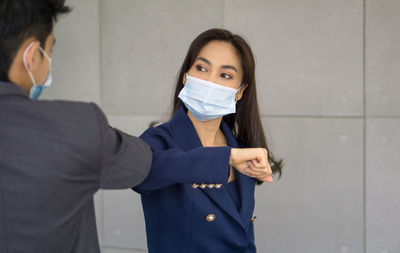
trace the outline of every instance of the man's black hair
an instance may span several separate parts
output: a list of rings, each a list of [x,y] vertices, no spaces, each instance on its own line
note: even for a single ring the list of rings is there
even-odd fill
[[[0,81],[9,81],[8,76],[9,70],[18,50],[26,39],[33,37],[40,41],[42,47],[45,48],[45,41],[52,31],[54,22],[57,21],[58,15],[70,12],[70,8],[65,5],[65,0],[0,0]]]

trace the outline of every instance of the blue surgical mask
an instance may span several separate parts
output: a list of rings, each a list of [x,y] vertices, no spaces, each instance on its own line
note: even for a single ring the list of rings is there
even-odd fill
[[[30,90],[30,92],[29,97],[33,100],[37,100],[40,96],[45,88],[51,86],[52,82],[52,61],[51,59],[42,47],[39,46],[39,50],[42,52],[49,62],[49,70],[47,78],[43,85],[39,85],[37,84],[35,79],[27,64],[26,59],[27,52],[28,52],[30,48],[34,45],[33,41],[26,49],[24,53],[23,60],[24,65],[27,70],[30,77],[32,81],[33,85]]]
[[[186,74],[186,82],[184,87],[178,96],[196,119],[200,121],[206,121],[225,116],[229,114],[236,113],[236,95],[240,88],[237,90],[190,76]]]

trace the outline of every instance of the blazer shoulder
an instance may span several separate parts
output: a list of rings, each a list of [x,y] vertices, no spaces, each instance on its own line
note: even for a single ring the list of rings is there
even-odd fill
[[[99,138],[101,130],[108,128],[108,122],[106,117],[99,107],[94,103],[59,101],[49,101],[43,100],[31,107],[31,112],[36,115],[37,115],[55,129],[64,133],[76,136],[86,136],[85,139],[90,138]]]
[[[161,125],[154,127],[150,127],[139,137],[143,140],[148,144],[149,144],[153,151],[160,150],[164,150],[176,145],[174,145],[175,141],[171,130],[169,122],[168,122]]]
[[[56,113],[60,113],[60,116],[70,116],[74,115],[75,116],[93,114],[99,114],[104,115],[100,108],[94,103],[84,102],[65,101],[61,100],[40,100],[36,104],[40,109],[42,111],[52,112]]]

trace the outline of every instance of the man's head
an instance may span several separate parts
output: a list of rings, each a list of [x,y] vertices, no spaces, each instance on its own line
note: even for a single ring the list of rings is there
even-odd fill
[[[70,8],[65,5],[65,0],[0,0],[0,81],[12,82],[20,86],[28,93],[33,84],[32,78],[28,75],[30,71],[37,85],[44,84],[49,73],[50,63],[45,54],[50,55],[55,41],[53,33],[53,25],[59,14],[69,13]]]

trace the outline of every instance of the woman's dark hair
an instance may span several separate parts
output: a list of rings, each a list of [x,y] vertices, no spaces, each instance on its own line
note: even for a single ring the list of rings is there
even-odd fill
[[[68,13],[71,9],[65,5],[65,0],[1,0],[0,3],[0,81],[8,81],[8,73],[17,52],[27,38],[34,37],[39,41],[44,49],[46,40],[53,28],[53,22],[57,20],[57,16],[60,14]]]
[[[237,102],[236,109],[237,113],[228,115],[223,118],[240,142],[246,147],[253,147],[264,148],[268,149],[269,159],[273,173],[279,173],[280,178],[283,165],[282,160],[277,160],[268,148],[267,142],[262,125],[257,99],[255,71],[255,60],[251,49],[247,42],[240,36],[223,29],[210,29],[200,34],[191,44],[185,59],[178,75],[173,101],[172,117],[183,104],[178,96],[183,87],[183,80],[185,73],[187,73],[194,63],[198,55],[202,48],[212,41],[224,41],[231,44],[237,51],[240,58],[243,73],[242,84],[247,84],[247,87],[243,94],[242,98]]]

